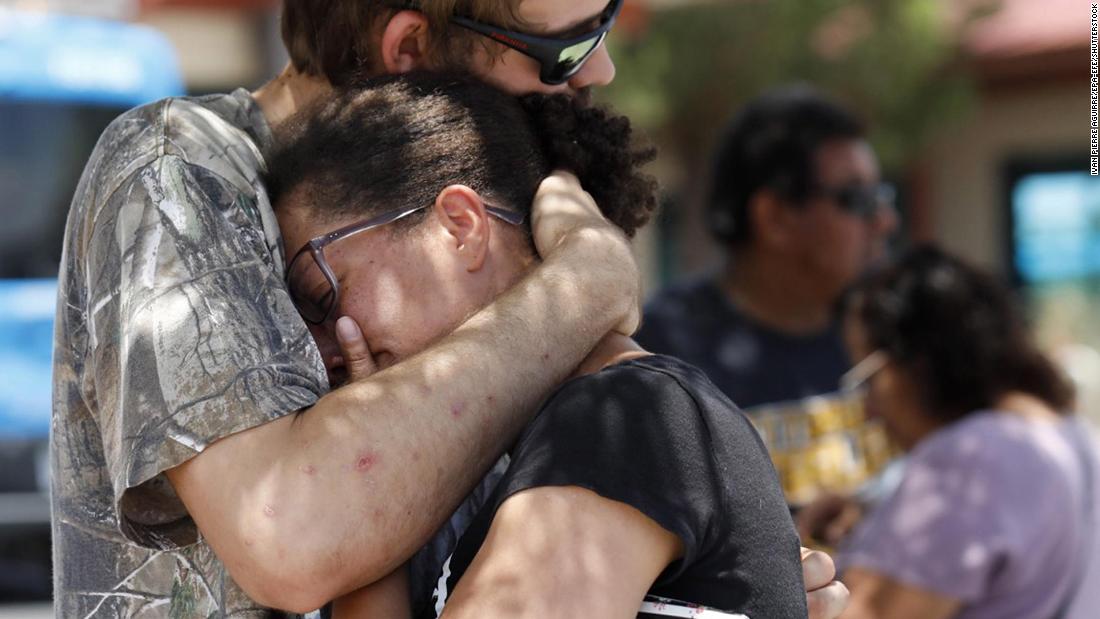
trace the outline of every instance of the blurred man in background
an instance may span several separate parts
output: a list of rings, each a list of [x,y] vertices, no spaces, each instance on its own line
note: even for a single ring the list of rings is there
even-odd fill
[[[882,184],[877,158],[867,140],[863,124],[848,111],[808,87],[796,86],[771,91],[750,102],[733,120],[717,145],[707,205],[710,230],[722,245],[726,262],[716,275],[665,290],[649,303],[638,339],[648,349],[677,356],[703,369],[721,390],[748,412],[767,440],[791,501],[797,504],[812,498],[822,486],[853,485],[879,463],[851,463],[834,431],[858,423],[859,412],[849,400],[805,399],[837,392],[840,378],[849,368],[834,307],[842,292],[886,252],[888,238],[898,225],[890,190]],[[854,444],[874,438],[860,434]],[[813,469],[820,462],[836,464]]]

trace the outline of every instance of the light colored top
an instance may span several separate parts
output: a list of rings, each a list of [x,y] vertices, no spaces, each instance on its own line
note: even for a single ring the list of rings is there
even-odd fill
[[[1076,420],[1038,421],[1000,412],[977,412],[946,427],[921,441],[910,453],[901,487],[861,524],[840,556],[840,568],[859,567],[872,570],[903,583],[963,601],[959,619],[1029,619],[1054,617],[1077,586],[1077,600],[1067,618],[1096,617],[1097,600],[1085,599],[1100,592],[1100,552],[1097,545],[1098,519],[1095,508],[1087,508],[1086,480],[1091,479],[1093,503],[1096,495],[1097,462],[1095,442],[1084,424]],[[1088,575],[1081,576],[1088,558]]]

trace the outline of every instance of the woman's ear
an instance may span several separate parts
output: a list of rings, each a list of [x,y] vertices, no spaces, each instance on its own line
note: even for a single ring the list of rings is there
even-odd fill
[[[445,188],[438,194],[433,209],[433,213],[448,236],[448,247],[453,250],[468,272],[474,272],[480,270],[484,264],[488,253],[491,229],[484,203],[477,192],[464,185],[452,185]]]
[[[380,51],[383,69],[386,74],[400,74],[427,67],[429,35],[428,21],[422,12],[411,10],[401,10],[392,16],[382,32]]]

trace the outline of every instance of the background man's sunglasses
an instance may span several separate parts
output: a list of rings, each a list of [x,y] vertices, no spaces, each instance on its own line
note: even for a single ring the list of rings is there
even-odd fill
[[[892,185],[885,183],[880,183],[873,185],[862,185],[854,184],[833,189],[819,188],[814,194],[833,201],[843,210],[856,216],[868,219],[876,215],[881,208],[894,208],[896,198],[896,191]]]
[[[598,49],[603,42],[622,8],[624,0],[612,0],[599,18],[601,23],[593,30],[577,37],[563,38],[555,38],[532,35],[504,29],[460,16],[451,16],[450,21],[455,24],[481,34],[537,60],[540,64],[540,80],[547,85],[558,85],[564,83],[577,73]]]

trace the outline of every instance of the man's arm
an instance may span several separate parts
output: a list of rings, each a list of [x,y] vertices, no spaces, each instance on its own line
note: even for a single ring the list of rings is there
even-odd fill
[[[406,560],[445,519],[529,419],[541,397],[567,374],[606,331],[637,323],[638,278],[626,239],[604,220],[573,179],[548,181],[536,202],[536,245],[547,259],[531,275],[425,353],[328,394],[304,414],[290,415],[217,441],[199,455],[166,473],[203,535],[243,589],[258,602],[288,610],[305,611],[384,576]]]
[[[496,513],[487,538],[444,609],[447,619],[478,618],[572,618],[576,617],[635,618],[645,594],[661,571],[682,553],[682,545],[678,537],[632,507],[577,487],[541,487],[520,492],[507,499]]]
[[[408,594],[403,568],[384,579],[351,593],[336,601],[334,608],[334,619],[358,617],[383,617],[395,619],[408,616],[409,612],[407,606]],[[847,588],[839,581],[835,581],[835,567],[831,558],[823,552],[801,548],[803,579],[807,592],[808,619],[837,619],[846,608],[849,596]]]

